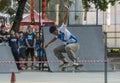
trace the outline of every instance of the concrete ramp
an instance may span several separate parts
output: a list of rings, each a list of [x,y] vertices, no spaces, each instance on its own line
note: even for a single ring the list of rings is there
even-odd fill
[[[14,72],[18,72],[18,70],[15,63],[10,62],[13,61],[14,61],[13,55],[12,55],[10,47],[8,46],[1,45],[0,48],[0,73],[7,73]]]
[[[85,66],[79,71],[104,71],[104,56],[105,52],[103,39],[104,35],[102,31],[102,26],[94,26],[90,25],[92,26],[69,26],[68,28],[70,31],[71,32],[78,38],[80,45],[80,49],[76,52],[76,56],[79,62]],[[60,71],[59,67],[57,67],[61,64],[60,62],[55,56],[53,52],[53,48],[56,46],[61,44],[61,42],[62,41],[58,40],[52,44],[47,48],[46,49],[47,58],[51,71]],[[49,33],[49,29],[47,26],[45,29],[44,27],[45,41],[46,42],[48,42],[51,38],[55,37]],[[110,65],[108,65],[108,70],[112,70]],[[68,58],[66,54],[65,53],[65,58],[66,56],[68,60]]]

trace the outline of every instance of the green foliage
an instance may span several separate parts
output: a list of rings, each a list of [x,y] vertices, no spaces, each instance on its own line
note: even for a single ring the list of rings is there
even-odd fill
[[[114,3],[117,1],[113,0],[109,0],[109,4],[110,2],[112,6],[116,4]]]
[[[0,0],[0,11],[1,11],[5,8],[9,6],[10,2],[10,0]]]
[[[94,4],[96,8],[97,8],[103,11],[106,11],[108,7],[109,2],[112,6],[116,4],[114,3],[118,1],[114,0],[82,0],[84,9],[86,10],[84,11],[88,11],[90,8],[92,3],[93,4]]]
[[[82,0],[83,4],[83,9],[84,7],[85,11],[88,11],[89,10],[91,6],[90,5],[91,0]]]
[[[71,0],[69,0],[67,1],[70,6],[72,5],[73,1]]]

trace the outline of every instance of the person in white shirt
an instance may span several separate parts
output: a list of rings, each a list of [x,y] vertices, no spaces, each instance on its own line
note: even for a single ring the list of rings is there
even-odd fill
[[[69,11],[68,12],[69,9],[67,5],[64,5],[67,11],[66,12],[64,17],[64,21],[60,28],[58,29],[57,30],[56,26],[52,26],[49,28],[49,32],[53,34],[53,35],[57,35],[49,41],[46,45],[45,47],[47,48],[49,44],[53,43],[55,40],[60,39],[63,43],[63,45],[60,45],[54,48],[54,53],[57,58],[63,62],[63,64],[59,66],[62,67],[63,67],[67,65],[68,63],[68,61],[62,53],[67,53],[69,58],[70,58],[71,61],[73,61],[73,65],[79,65],[77,62],[77,60],[75,56],[75,52],[79,49],[80,46],[77,39],[73,34],[69,32],[66,25],[67,25],[67,22]]]

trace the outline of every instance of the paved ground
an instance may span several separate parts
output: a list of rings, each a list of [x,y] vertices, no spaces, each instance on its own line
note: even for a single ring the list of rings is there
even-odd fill
[[[16,76],[16,83],[104,83],[104,72],[67,72],[69,73],[65,72],[54,72],[56,73],[48,72],[20,72],[22,73],[17,73]],[[109,72],[108,75],[108,83],[120,83],[120,72]],[[12,74],[0,74],[0,83],[10,83],[11,75]]]

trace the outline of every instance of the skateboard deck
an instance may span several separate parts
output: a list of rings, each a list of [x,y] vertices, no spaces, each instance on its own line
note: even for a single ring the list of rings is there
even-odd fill
[[[84,67],[82,66],[84,65],[80,64],[76,66],[75,65],[71,65],[63,67],[61,67],[61,71],[65,71],[69,70],[69,69],[74,71],[75,70],[80,70],[80,68]]]

